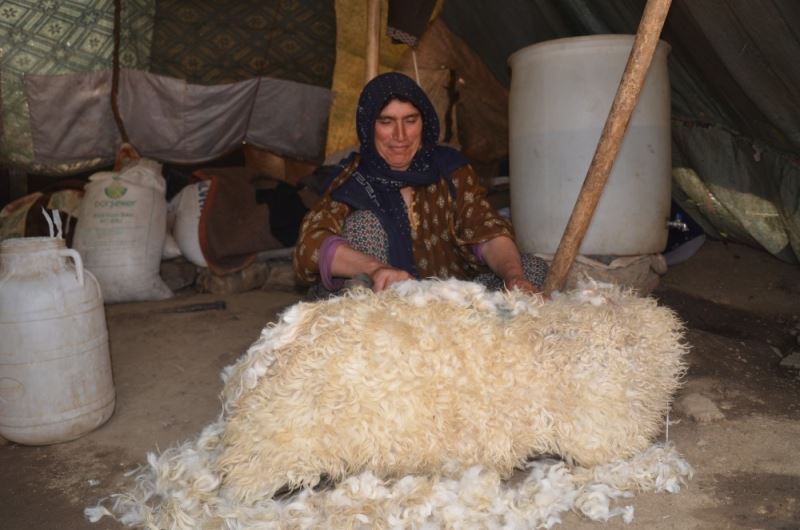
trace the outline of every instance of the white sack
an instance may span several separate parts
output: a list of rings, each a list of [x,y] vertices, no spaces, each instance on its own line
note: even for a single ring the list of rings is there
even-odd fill
[[[182,255],[193,264],[200,267],[207,267],[207,263],[201,249],[199,237],[199,223],[210,184],[209,180],[186,185],[170,202],[169,208],[174,211],[174,223],[172,229],[173,235]]]
[[[118,172],[100,172],[90,176],[80,208],[79,217],[72,246],[82,255],[85,267],[93,273],[99,281],[104,299],[107,303],[132,301],[159,300],[171,297],[172,293],[159,276],[159,270],[166,233],[166,185],[161,173],[161,165],[151,160],[141,159]]]

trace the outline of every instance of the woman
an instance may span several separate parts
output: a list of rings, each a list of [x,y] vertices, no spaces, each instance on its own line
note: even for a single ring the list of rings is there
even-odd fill
[[[463,155],[451,148],[437,145],[440,123],[433,107],[423,90],[410,78],[398,72],[378,75],[364,87],[359,100],[356,119],[360,150],[343,160],[324,197],[304,219],[294,256],[295,271],[300,279],[311,283],[320,281],[329,292],[340,289],[345,279],[367,275],[374,291],[381,291],[397,281],[429,277],[473,279],[493,288],[519,289],[531,293],[540,292],[547,269],[543,260],[527,255],[521,256],[514,241],[511,225],[490,207],[477,177]]]

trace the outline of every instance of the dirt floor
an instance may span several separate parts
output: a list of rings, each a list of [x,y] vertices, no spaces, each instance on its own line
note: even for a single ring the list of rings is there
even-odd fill
[[[762,251],[709,240],[694,257],[669,269],[653,296],[676,310],[686,322],[690,369],[685,386],[676,397],[669,436],[695,469],[694,477],[679,494],[641,494],[625,502],[635,507],[634,522],[626,526],[618,517],[608,523],[593,523],[568,513],[559,528],[704,529],[800,529],[800,379],[797,372],[779,366],[782,359],[800,348],[800,267],[782,263]],[[198,294],[188,287],[166,302],[108,305],[106,309],[117,399],[115,413],[103,427],[75,441],[44,447],[27,447],[10,443],[0,446],[0,527],[11,529],[114,529],[123,527],[108,517],[93,525],[83,518],[83,509],[111,493],[123,491],[128,480],[123,474],[143,462],[146,453],[193,437],[219,413],[220,371],[241,355],[279,311],[300,299],[300,294],[284,289],[257,290],[229,295]],[[221,301],[213,310],[174,313],[174,308]]]

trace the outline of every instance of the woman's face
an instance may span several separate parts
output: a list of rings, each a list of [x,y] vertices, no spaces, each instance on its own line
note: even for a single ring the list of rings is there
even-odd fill
[[[420,112],[412,103],[395,100],[391,101],[380,113],[374,124],[374,139],[376,151],[387,163],[391,169],[403,171],[407,169],[421,145],[423,122]]]

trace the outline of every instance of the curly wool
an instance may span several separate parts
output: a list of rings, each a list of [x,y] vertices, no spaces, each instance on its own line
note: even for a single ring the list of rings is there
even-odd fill
[[[205,489],[209,478],[217,477],[212,469],[193,459],[187,446],[172,447],[158,456],[150,455],[147,469],[140,475],[135,488],[129,493],[114,496],[113,513],[101,505],[85,509],[86,516],[93,522],[116,513],[123,524],[157,530],[169,528],[177,530],[220,529],[232,530],[345,529],[383,528],[398,530],[412,528],[438,529],[443,528],[519,529],[550,528],[561,522],[562,514],[571,510],[594,521],[606,521],[620,515],[626,523],[633,520],[634,506],[617,506],[616,499],[632,497],[637,492],[677,492],[693,474],[693,470],[671,445],[656,444],[627,461],[619,461],[592,468],[568,467],[563,462],[550,459],[534,461],[526,465],[527,473],[522,480],[511,483],[502,480],[497,472],[477,466],[465,469],[453,464],[433,475],[412,475],[385,480],[368,471],[346,478],[334,488],[317,491],[306,489],[284,499],[263,498],[251,504],[243,504]],[[205,432],[200,438],[212,439],[215,435]]]
[[[601,521],[615,514],[630,518],[631,510],[609,508],[610,499],[632,490],[676,490],[692,470],[673,450],[647,449],[660,428],[685,369],[681,324],[670,310],[608,284],[588,284],[548,302],[516,292],[496,294],[470,282],[438,281],[404,282],[381,294],[362,289],[343,297],[290,307],[277,324],[268,326],[242,359],[224,371],[223,411],[218,421],[206,428],[197,440],[149,458],[150,468],[139,476],[136,490],[117,499],[115,510],[125,522],[160,528],[274,527],[357,527],[368,522],[391,528],[398,522],[452,526],[454,520],[520,521],[519,527],[556,524],[560,511],[572,508]],[[572,475],[562,462],[533,468],[528,479],[515,489],[500,488],[501,481],[535,455],[558,455],[575,469]],[[324,474],[340,483],[335,489],[319,493],[306,489],[295,499],[281,502],[271,498],[281,487],[314,487]]]
[[[680,323],[671,311],[646,298],[638,298],[616,288],[588,287],[548,302],[519,293],[492,293],[475,284],[451,280],[403,283],[378,295],[366,289],[321,303],[298,305],[251,347],[246,357],[229,371],[225,392],[227,416],[219,465],[227,494],[248,502],[286,487],[315,486],[323,473],[335,480],[368,469],[380,476],[399,476],[441,469],[449,461],[482,466],[507,476],[532,455],[551,454],[587,467],[631,456],[647,447],[658,432],[684,370]],[[280,332],[285,325],[294,328],[290,334]]]

